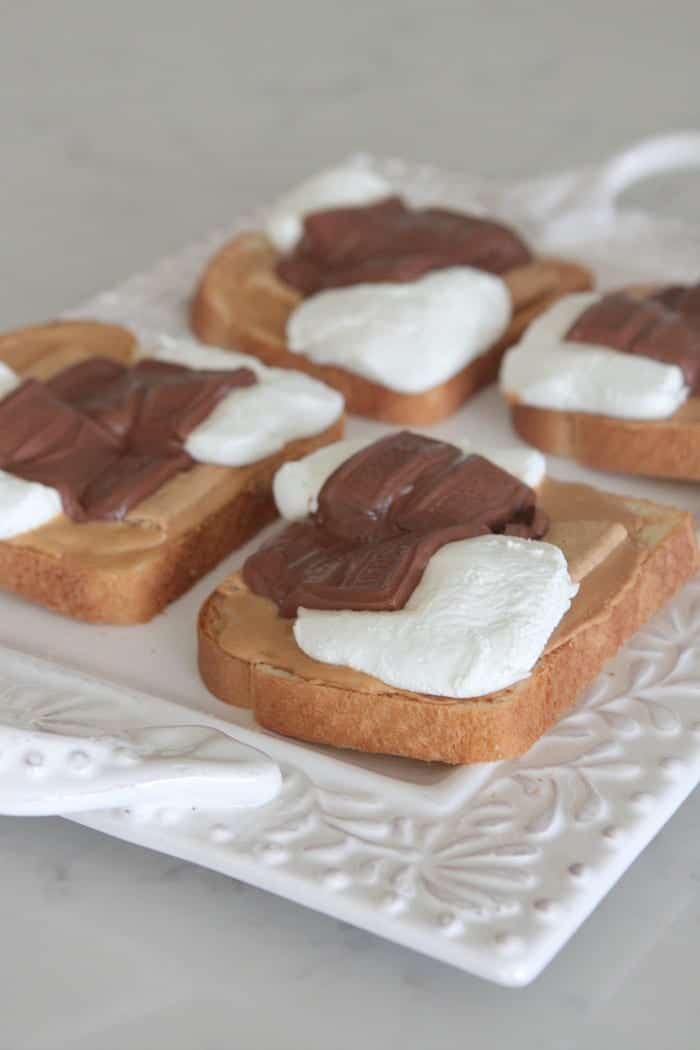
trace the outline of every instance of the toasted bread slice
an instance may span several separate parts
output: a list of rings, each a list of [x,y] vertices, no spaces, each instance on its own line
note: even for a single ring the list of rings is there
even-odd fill
[[[631,420],[596,414],[539,408],[509,398],[511,418],[514,428],[526,442],[546,452],[571,458],[584,465],[612,472],[682,480],[700,480],[700,398],[691,397],[670,418],[661,420]]]
[[[560,259],[541,259],[504,274],[513,301],[513,316],[508,331],[497,344],[471,362],[450,380],[419,394],[400,393],[341,368],[316,364],[302,354],[290,352],[286,345],[286,324],[289,314],[302,301],[299,293],[276,277],[275,268],[280,256],[270,240],[261,233],[244,233],[227,244],[210,260],[195,291],[190,312],[192,329],[203,342],[252,353],[269,365],[302,370],[343,392],[348,412],[391,423],[429,424],[454,413],[473,393],[496,379],[502,355],[538,314],[562,295],[592,288],[592,275],[584,267]]]
[[[629,420],[599,414],[542,408],[528,405],[513,397],[507,396],[513,427],[524,440],[545,452],[570,458],[586,466],[611,472],[679,480],[700,480],[700,397],[691,397],[667,420]],[[626,294],[643,299],[658,289],[659,284],[640,284],[625,287]]]
[[[283,462],[300,457],[342,435],[343,417],[330,427],[310,438],[290,442],[284,449],[249,466],[233,468],[199,464],[171,479],[119,521],[104,521],[76,524],[62,514],[39,528],[0,543],[0,586],[62,614],[92,623],[129,624],[148,621],[240,545],[246,542],[276,516],[272,492],[272,478]],[[0,359],[20,374],[43,380],[89,356],[107,356],[128,363],[136,352],[136,339],[124,328],[94,322],[66,322],[24,329],[0,337]]]
[[[227,578],[206,602],[199,618],[199,667],[205,683],[214,694],[228,702],[253,708],[260,725],[286,735],[323,744],[455,764],[497,760],[522,754],[572,705],[580,692],[624,642],[695,572],[698,555],[692,515],[674,508],[600,492],[587,486],[545,480],[537,498],[551,519],[547,539],[565,550],[571,574],[581,580],[580,590],[529,677],[497,693],[468,700],[452,700],[395,689],[370,676],[309,658],[295,644],[291,621],[278,617],[276,605],[248,590],[239,573]]]

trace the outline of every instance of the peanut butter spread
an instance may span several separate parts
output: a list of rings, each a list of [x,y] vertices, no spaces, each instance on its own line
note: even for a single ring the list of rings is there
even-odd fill
[[[549,640],[547,651],[564,644],[589,623],[604,615],[609,608],[633,584],[652,546],[670,526],[668,508],[658,508],[643,500],[623,499],[584,485],[545,480],[537,491],[537,502],[550,521],[543,540],[557,544],[564,551],[573,576],[580,579],[580,588],[569,610]],[[293,621],[280,616],[273,600],[252,593],[238,573],[221,583],[209,608],[218,644],[225,652],[252,664],[263,664],[281,674],[287,673],[343,689],[353,689],[376,694],[389,692],[412,697],[416,695],[391,688],[370,676],[346,668],[318,663],[304,654],[297,646],[292,633]],[[460,703],[466,702],[435,697],[435,703]],[[684,516],[679,510],[678,521]]]
[[[56,373],[44,381],[27,377],[14,391],[0,400],[0,468],[18,477],[50,486],[60,493],[64,513],[74,521],[120,519],[177,474],[192,468],[194,461],[183,448],[188,435],[230,390],[257,382],[255,373],[246,368],[220,372],[202,371],[158,361],[142,360],[130,366],[108,357],[92,356]]]
[[[269,363],[277,363],[286,343],[286,327],[290,314],[302,301],[302,295],[277,273],[283,257],[264,234],[244,232],[225,246],[211,262],[195,305],[200,316],[200,329],[210,332],[205,341],[212,341],[210,325],[214,325],[218,340],[227,346],[233,332],[237,343],[258,354]],[[520,334],[524,324],[547,302],[567,288],[589,287],[588,276],[577,267],[556,260],[535,259],[524,264],[516,266],[501,275],[511,297],[513,312],[510,335]]]
[[[165,541],[189,531],[248,489],[269,484],[276,469],[294,450],[294,442],[285,451],[248,466],[233,468],[197,463],[185,472],[177,474],[127,512],[120,521],[86,521],[77,526],[65,515],[59,515],[42,527],[3,542],[58,557],[78,557],[85,567],[132,567]],[[136,362],[138,348],[135,338],[120,326],[87,322],[59,322],[13,332],[0,337],[0,359],[24,378],[47,382],[72,366],[93,359],[95,355],[126,364]]]

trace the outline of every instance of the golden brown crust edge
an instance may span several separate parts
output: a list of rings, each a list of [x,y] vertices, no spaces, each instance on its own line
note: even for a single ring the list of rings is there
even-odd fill
[[[539,408],[511,400],[510,410],[513,427],[524,440],[547,453],[569,457],[586,466],[612,472],[682,480],[700,480],[700,420],[689,418],[690,413],[681,409],[673,418],[657,421],[620,419],[604,415]]]
[[[465,764],[514,757],[523,753],[572,706],[581,689],[594,678],[622,644],[690,578],[697,565],[697,547],[692,516],[683,513],[660,542],[652,547],[634,581],[613,599],[604,615],[587,624],[570,639],[549,651],[538,663],[531,677],[514,687],[478,700],[443,703],[427,697],[407,697],[389,692],[376,695],[331,686],[322,682],[323,666],[319,664],[319,679],[312,681],[259,663],[251,664],[224,651],[217,643],[217,593],[212,594],[201,610],[198,629],[200,674],[208,688],[223,700],[253,707],[258,722],[267,729],[311,742],[453,764]]]
[[[503,354],[518,338],[536,316],[563,295],[592,288],[591,272],[575,263],[556,259],[539,260],[506,276],[514,303],[514,316],[506,334],[495,346],[469,363],[464,369],[448,381],[420,394],[402,394],[337,367],[316,365],[303,355],[285,349],[284,332],[287,316],[300,299],[296,292],[274,277],[274,265],[277,255],[269,242],[259,234],[242,234],[223,247],[209,262],[194,293],[190,308],[190,324],[196,336],[205,343],[252,353],[268,365],[301,370],[339,390],[344,395],[348,412],[389,423],[423,425],[434,423],[454,413],[470,396],[496,379]],[[252,269],[252,278],[247,277],[247,265]]]
[[[0,587],[59,613],[85,622],[126,625],[146,622],[190,588],[214,566],[257,533],[276,516],[272,494],[272,480],[277,469],[288,460],[298,458],[342,436],[344,424],[343,415],[332,426],[312,437],[289,442],[281,451],[240,470],[217,468],[225,481],[209,505],[188,516],[188,527],[167,528],[167,514],[161,514],[162,538],[125,562],[102,536],[100,544],[108,543],[104,558],[96,565],[90,539],[65,551],[46,544],[46,529],[39,529],[0,543]],[[129,362],[137,346],[135,335],[121,326],[89,321],[57,321],[0,334],[0,358],[21,374],[44,378],[88,356],[100,354]],[[79,536],[87,527],[66,522],[66,527]],[[152,516],[144,523],[147,530],[156,524]]]
[[[31,545],[31,532],[23,546],[20,536],[11,542],[0,542],[0,587],[61,614],[90,623],[123,625],[147,622],[171,602],[187,591],[204,575],[273,520],[276,516],[272,492],[272,479],[282,463],[302,456],[342,436],[345,419],[341,416],[331,427],[310,438],[291,442],[277,454],[265,458],[232,500],[225,503],[184,531],[168,537],[129,566],[117,562],[99,567],[82,562],[79,553],[57,555]]]
[[[93,624],[127,625],[147,622],[171,602],[187,591],[203,576],[235,549],[245,543],[275,518],[276,514],[269,487],[256,484],[206,518],[196,527],[161,543],[157,549],[130,567],[98,568],[81,564],[80,557],[58,557],[32,548],[0,544],[0,587],[64,615]]]

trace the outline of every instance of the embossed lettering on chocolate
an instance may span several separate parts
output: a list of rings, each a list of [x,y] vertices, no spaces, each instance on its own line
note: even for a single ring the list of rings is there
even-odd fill
[[[291,525],[248,558],[242,571],[250,589],[275,601],[283,617],[294,617],[299,606],[320,609],[392,610],[402,608],[419,583],[429,559],[446,543],[496,532],[538,540],[547,530],[547,517],[536,507],[534,490],[480,455],[464,455],[456,446],[406,431],[386,436],[356,453],[335,470],[320,489],[317,511],[305,520]]]

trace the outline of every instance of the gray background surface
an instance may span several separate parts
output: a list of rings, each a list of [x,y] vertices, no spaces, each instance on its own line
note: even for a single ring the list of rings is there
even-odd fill
[[[53,315],[245,210],[262,203],[308,172],[359,148],[507,178],[597,161],[627,143],[655,131],[700,125],[700,5],[694,2],[455,2],[295,0],[291,2],[30,2],[0,3],[0,317],[3,328]],[[228,879],[108,839],[58,820],[1,820],[0,1047],[4,1050],[158,1050],[407,1048],[498,1047],[690,1050],[700,1044],[697,985],[700,884],[699,799],[688,802],[540,980],[525,991],[504,991]],[[635,202],[697,221],[700,198],[697,175],[647,183],[634,192]]]

